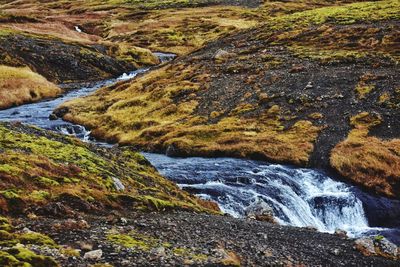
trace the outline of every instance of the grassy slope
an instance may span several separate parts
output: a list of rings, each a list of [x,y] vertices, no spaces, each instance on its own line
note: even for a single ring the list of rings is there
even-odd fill
[[[27,68],[19,68],[4,66],[0,65],[0,109],[4,109],[16,105],[38,101],[44,98],[56,97],[58,95],[62,92],[60,88],[46,80],[45,78]]]
[[[366,2],[334,7],[327,7],[275,17],[266,20],[265,25],[254,30],[223,39],[191,55],[130,82],[103,89],[91,96],[64,104],[70,110],[63,118],[92,127],[95,136],[126,144],[133,144],[150,150],[167,151],[172,154],[213,156],[224,155],[261,158],[306,165],[311,155],[317,154],[316,160],[328,165],[330,150],[345,137],[351,126],[348,119],[349,115],[354,116],[363,110],[385,113],[378,135],[394,138],[399,135],[393,122],[398,118],[398,82],[394,79],[397,67],[396,29],[399,18],[399,6],[397,1],[389,1]],[[370,171],[382,155],[361,152],[355,158],[345,156],[343,151],[335,149],[332,157],[341,152],[346,164],[338,163],[337,157],[333,166],[350,179],[356,180],[357,175],[364,167],[362,183],[371,189],[390,196],[399,197],[398,174],[390,174],[391,169],[377,167],[377,172]],[[369,185],[369,180],[388,181],[388,188],[381,190],[377,184]],[[359,163],[368,157],[372,157],[367,168]],[[397,141],[383,141],[375,138],[379,144],[391,145]],[[398,157],[387,156],[397,164]],[[344,167],[347,163],[351,168]]]
[[[354,128],[345,140],[337,145],[332,151],[331,160],[331,164],[339,173],[353,181],[377,192],[392,197],[399,197],[400,185],[400,139],[391,139],[387,140],[369,136],[369,129],[381,123],[381,117],[374,114],[363,112],[351,118],[351,123]]]
[[[198,49],[208,42],[238,30],[253,27],[271,16],[309,9],[320,6],[333,5],[332,1],[315,1],[311,0],[295,1],[266,1],[258,8],[250,8],[248,1],[207,0],[201,1],[171,1],[167,0],[141,1],[110,0],[106,1],[95,0],[87,1],[25,1],[13,1],[0,7],[0,11],[3,10],[4,23],[1,27],[24,31],[30,33],[51,35],[62,39],[81,43],[92,44],[97,42],[112,43],[117,46],[128,47],[136,54],[136,46],[157,51],[173,52],[182,55]],[[73,27],[78,24],[85,33],[77,33]],[[336,1],[337,4],[350,1]]]
[[[43,207],[51,203],[67,200],[66,205],[73,205],[69,208],[87,211],[103,211],[108,208],[124,209],[152,210],[177,209],[204,210],[197,199],[182,191],[175,185],[159,175],[153,167],[140,155],[127,149],[121,150],[97,149],[72,138],[60,136],[37,129],[18,125],[13,126],[0,124],[0,163],[0,204],[1,213],[18,213],[23,212],[32,207]],[[115,177],[119,179],[125,187],[122,191],[117,189],[114,182]]]

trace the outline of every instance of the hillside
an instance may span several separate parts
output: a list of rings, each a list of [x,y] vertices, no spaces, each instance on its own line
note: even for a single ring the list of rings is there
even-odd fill
[[[8,217],[0,216],[0,265],[5,266],[132,266],[133,261],[141,266],[180,265],[198,266],[203,265],[234,266],[260,264],[323,264],[337,262],[344,264],[354,263],[384,266],[391,266],[396,263],[392,260],[376,257],[365,257],[354,248],[354,241],[346,238],[317,232],[312,229],[299,229],[250,220],[240,220],[225,216],[217,216],[219,212],[214,203],[198,199],[181,190],[171,182],[160,176],[143,156],[126,148],[102,148],[83,143],[77,139],[60,135],[33,127],[16,124],[0,123],[0,212]],[[296,246],[293,239],[305,245],[305,239],[308,245]],[[235,235],[229,234],[235,229]]]
[[[165,152],[171,155],[229,156],[253,158],[316,167],[333,168],[351,181],[358,183],[373,191],[392,197],[399,197],[399,152],[397,145],[400,131],[396,122],[399,118],[398,47],[399,5],[393,0],[349,4],[344,6],[326,7],[275,17],[267,20],[262,26],[210,43],[204,48],[134,80],[104,88],[93,95],[63,104],[63,119],[85,125],[93,130],[93,136],[113,142],[133,145],[145,150]]]
[[[27,68],[17,68],[0,65],[0,109],[3,109],[26,103],[35,102],[47,98],[58,96],[62,91],[60,88],[46,80],[45,78],[33,72]]]
[[[0,208],[2,213],[18,214],[25,213],[29,210],[40,213],[53,212],[55,203],[64,203],[56,209],[57,213],[71,212],[75,209],[85,212],[104,212],[108,209],[121,209],[158,210],[171,209],[204,210],[200,207],[203,202],[178,189],[178,187],[159,175],[143,156],[128,149],[120,150],[112,150],[89,145],[70,137],[65,137],[35,128],[16,124],[0,124],[0,148],[2,152],[0,156],[1,165],[0,170]]]
[[[400,258],[400,124],[400,81],[399,77],[400,5],[398,0],[365,1],[349,0],[72,0],[0,0],[0,267],[23,267],[84,266],[92,267],[153,266],[398,266]]]

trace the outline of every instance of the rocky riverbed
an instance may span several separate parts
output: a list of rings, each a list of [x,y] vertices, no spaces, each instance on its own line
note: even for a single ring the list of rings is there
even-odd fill
[[[252,220],[236,219],[229,216],[218,216],[180,212],[171,213],[134,213],[126,217],[116,214],[105,217],[85,216],[67,220],[63,219],[42,218],[28,221],[23,220],[19,228],[27,227],[32,230],[46,232],[57,242],[78,250],[74,256],[67,256],[60,254],[58,250],[37,249],[56,258],[64,266],[85,266],[96,263],[111,264],[115,266],[219,266],[223,265],[232,266],[288,266],[295,265],[318,266],[398,266],[398,262],[379,257],[365,257],[356,248],[354,241],[342,236],[319,233],[313,229],[282,226]]]

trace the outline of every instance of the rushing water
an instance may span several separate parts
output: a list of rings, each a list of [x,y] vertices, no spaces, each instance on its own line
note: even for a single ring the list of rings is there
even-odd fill
[[[17,121],[38,126],[42,128],[56,131],[65,134],[74,135],[81,139],[88,141],[90,137],[90,132],[88,131],[82,126],[59,120],[49,120],[49,116],[56,107],[67,101],[72,99],[86,96],[100,88],[117,82],[134,78],[138,74],[148,71],[150,69],[143,68],[122,75],[116,78],[98,82],[89,83],[76,90],[68,90],[65,94],[58,98],[48,100],[30,104],[19,106],[5,110],[0,110],[0,121]],[[162,63],[172,60],[175,56],[174,54],[155,53],[159,58]]]
[[[338,229],[346,230],[353,236],[376,234],[383,234],[394,242],[400,245],[400,202],[372,196],[362,192],[357,188],[335,180],[321,172],[313,170],[247,160],[224,158],[213,159],[197,158],[171,158],[160,154],[143,153],[146,157],[163,175],[176,182],[184,189],[207,199],[211,199],[217,202],[223,211],[237,217],[244,216],[246,208],[256,201],[266,202],[272,209],[276,220],[282,224],[302,227],[307,226],[314,227],[323,232],[332,232]],[[64,102],[71,99],[85,96],[104,86],[123,80],[131,79],[149,69],[142,69],[124,74],[117,78],[82,86],[78,89],[69,91],[59,98],[21,106],[0,111],[0,121],[18,121],[65,134],[74,135],[83,140],[105,145],[90,138],[90,133],[84,127],[59,120],[49,120],[49,116],[55,108]],[[176,55],[170,54],[156,53],[162,63],[173,59]],[[123,188],[123,184],[119,184],[119,188]]]
[[[333,232],[337,229],[347,230],[352,237],[364,235],[382,234],[399,244],[400,229],[389,229],[381,227],[370,227],[364,205],[369,205],[361,201],[362,197],[369,197],[352,186],[332,179],[324,173],[316,170],[292,167],[249,160],[226,158],[173,158],[158,154],[144,153],[145,157],[165,176],[174,181],[182,188],[201,197],[216,201],[224,212],[228,213],[235,217],[243,217],[247,207],[256,202],[263,201],[272,208],[275,218],[280,224],[302,227],[314,227],[323,232]],[[399,210],[400,202],[394,201],[392,207],[397,206]],[[382,201],[377,198],[375,202]],[[386,208],[390,208],[389,204]]]

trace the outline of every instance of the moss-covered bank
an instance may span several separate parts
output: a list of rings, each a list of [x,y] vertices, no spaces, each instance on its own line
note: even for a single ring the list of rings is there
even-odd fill
[[[139,154],[127,148],[122,150],[97,148],[81,142],[77,139],[61,136],[34,128],[20,125],[0,124],[0,209],[3,214],[26,213],[30,211],[42,214],[53,214],[52,203],[60,203],[62,208],[58,212],[65,213],[77,211],[92,212],[104,212],[108,209],[159,210],[182,209],[196,211],[207,211],[200,200],[180,190],[176,185],[159,175],[153,167]]]

